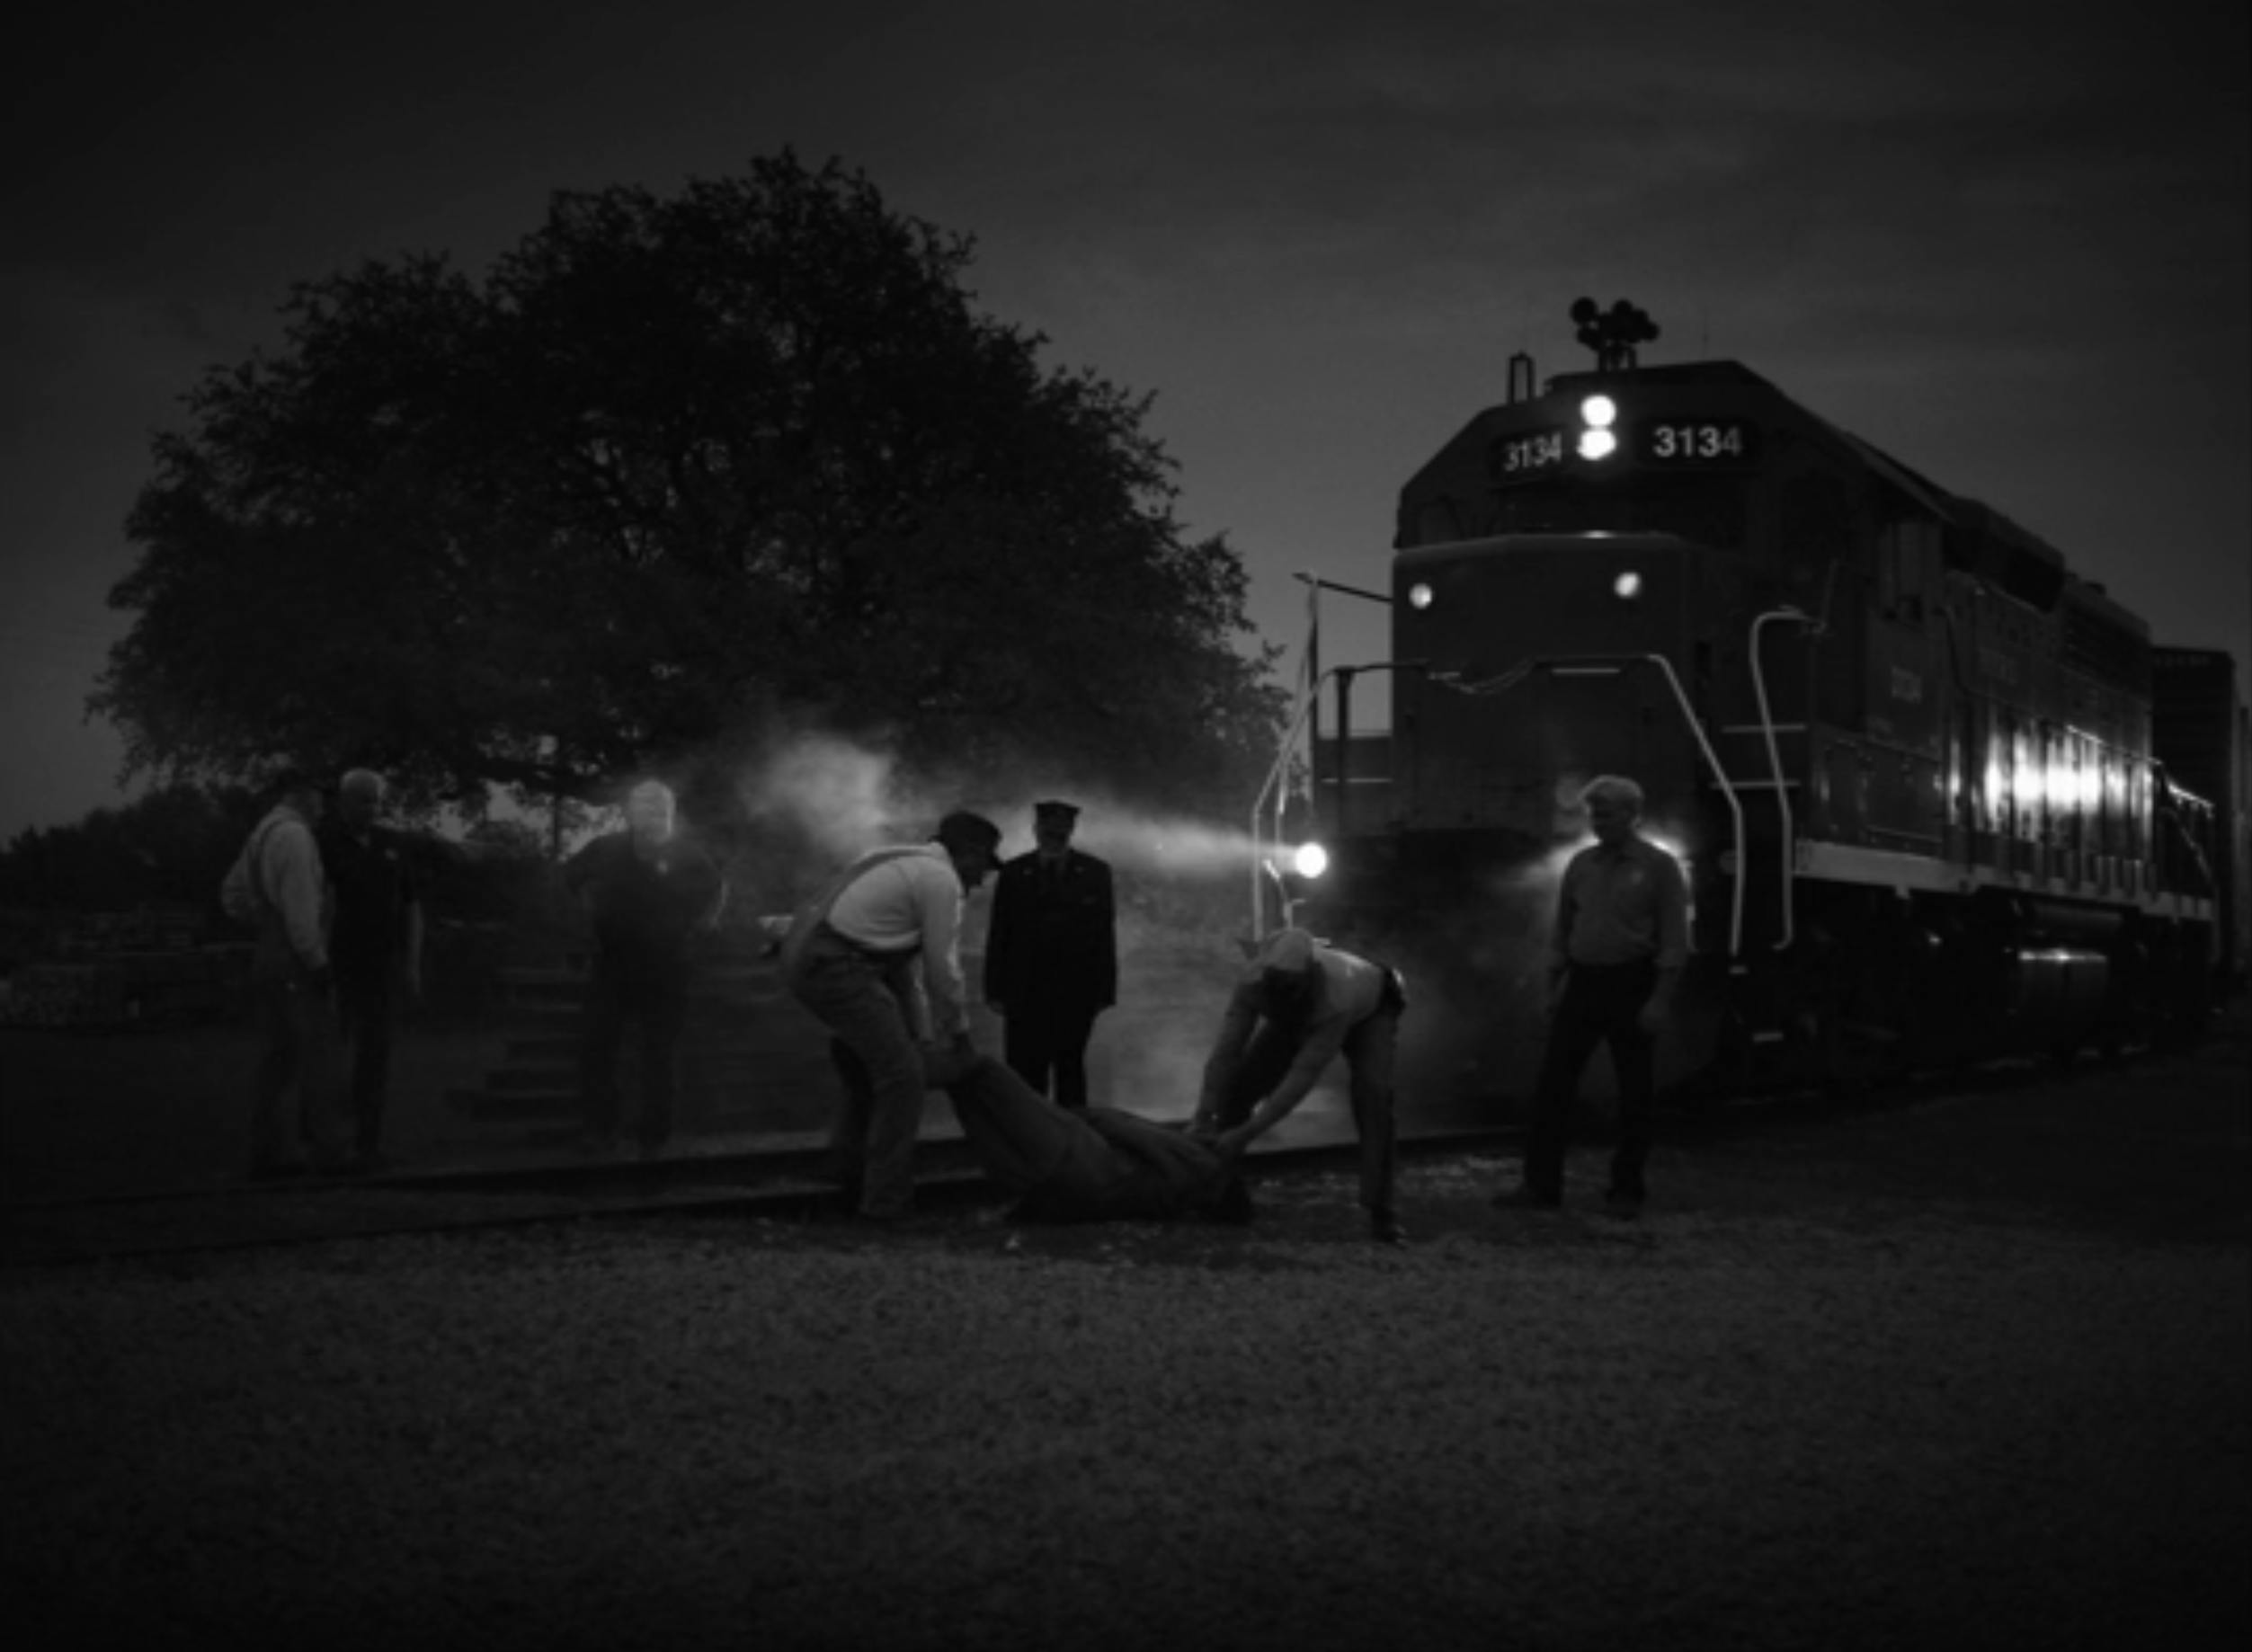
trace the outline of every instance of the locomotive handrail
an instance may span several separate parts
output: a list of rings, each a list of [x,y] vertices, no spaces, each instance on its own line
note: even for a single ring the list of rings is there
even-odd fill
[[[1731,905],[1728,956],[1732,960],[1740,954],[1742,943],[1746,862],[1744,811],[1737,790],[1704,730],[1669,660],[1659,653],[1609,655],[1588,655],[1527,658],[1498,677],[1466,684],[1457,676],[1434,671],[1432,679],[1465,694],[1482,695],[1504,691],[1536,670],[1544,669],[1560,674],[1589,673],[1599,671],[1617,671],[1635,664],[1654,664],[1662,672],[1688,727],[1716,780],[1731,813],[1736,874],[1731,879]]]
[[[1776,725],[1767,688],[1761,648],[1761,630],[1773,620],[1794,620],[1804,625],[1819,626],[1821,623],[1801,609],[1787,606],[1758,615],[1752,623],[1749,653],[1760,729],[1768,756],[1780,822],[1780,835],[1778,854],[1781,937],[1770,949],[1784,951],[1795,942],[1794,916],[1792,882],[1795,825],[1776,735]],[[1739,884],[1749,875],[1740,859]]]

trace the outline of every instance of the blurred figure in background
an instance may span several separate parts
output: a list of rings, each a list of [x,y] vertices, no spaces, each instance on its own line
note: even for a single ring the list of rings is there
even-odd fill
[[[1070,847],[1080,809],[1067,802],[1044,801],[1034,804],[1036,849],[1010,860],[997,874],[984,971],[984,996],[989,1007],[1004,1018],[1004,1059],[1030,1087],[1070,1108],[1083,1109],[1089,1101],[1084,1056],[1097,1016],[1116,1002],[1117,970],[1113,876],[1107,862]]]
[[[637,784],[627,796],[627,829],[589,841],[565,866],[563,878],[591,922],[596,945],[581,1045],[582,1149],[594,1154],[611,1154],[619,1148],[623,1101],[615,1070],[626,1024],[637,1024],[639,1054],[638,1148],[645,1157],[661,1153],[672,1139],[678,1080],[678,1049],[687,1017],[690,937],[717,933],[728,893],[726,882],[709,855],[677,828],[675,795],[663,783],[652,779]]]
[[[1349,1066],[1350,1106],[1361,1150],[1361,1199],[1375,1239],[1397,1245],[1406,1239],[1394,1205],[1396,1138],[1394,1078],[1399,1023],[1405,1008],[1404,981],[1396,969],[1322,944],[1304,929],[1288,927],[1266,939],[1231,997],[1222,1027],[1206,1063],[1191,1132],[1213,1137],[1224,1152],[1235,1157],[1303,1102],[1333,1057],[1342,1053]]]
[[[1638,1217],[1645,1201],[1644,1168],[1651,1146],[1655,1039],[1667,1024],[1687,955],[1688,899],[1686,880],[1675,857],[1637,833],[1644,792],[1632,778],[1603,775],[1584,786],[1580,798],[1597,841],[1578,852],[1565,866],[1549,949],[1547,1010],[1550,1032],[1536,1087],[1520,1187],[1493,1201],[1504,1208],[1555,1208],[1562,1203],[1568,1128],[1580,1074],[1599,1044],[1609,1044],[1619,1092],[1618,1134],[1606,1200],[1608,1213],[1625,1221]]]
[[[345,773],[339,785],[334,815],[322,822],[316,832],[334,905],[330,945],[340,1034],[345,1048],[357,1168],[380,1169],[384,1113],[397,991],[420,998],[424,917],[411,843],[405,837],[378,823],[387,785],[380,776],[363,768]]]
[[[912,1213],[912,1154],[926,1089],[964,1069],[975,1057],[968,1035],[966,992],[959,955],[959,931],[966,894],[980,886],[995,865],[1001,831],[979,814],[948,813],[927,844],[876,849],[856,859],[797,917],[781,950],[784,977],[793,996],[832,1032],[831,1052],[847,1092],[832,1139],[835,1173],[867,1220],[890,1222]]]
[[[277,802],[254,830],[221,884],[221,904],[229,916],[257,929],[250,977],[259,1008],[263,1048],[254,1074],[251,1175],[261,1179],[350,1168],[342,1127],[331,961],[328,949],[329,892],[314,830],[323,813],[320,790],[310,776],[292,771],[277,781]]]

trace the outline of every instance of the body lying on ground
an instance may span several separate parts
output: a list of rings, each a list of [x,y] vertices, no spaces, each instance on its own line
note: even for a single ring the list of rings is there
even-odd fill
[[[1005,1063],[990,1055],[930,1060],[930,1078],[948,1091],[969,1144],[989,1177],[1018,1199],[1011,1214],[1021,1220],[1059,1222],[1195,1216],[1224,1221],[1247,1221],[1252,1211],[1239,1172],[1240,1158],[1184,1131],[1109,1107],[1064,1108],[1037,1091]]]

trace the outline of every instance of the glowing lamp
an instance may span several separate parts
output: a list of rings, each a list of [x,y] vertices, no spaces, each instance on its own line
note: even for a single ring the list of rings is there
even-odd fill
[[[1581,404],[1580,413],[1583,423],[1591,430],[1608,430],[1616,421],[1617,410],[1615,402],[1607,396],[1598,395],[1588,397]]]
[[[1614,593],[1620,600],[1630,602],[1636,600],[1642,592],[1642,580],[1639,573],[1630,570],[1618,574],[1613,583]]]
[[[1307,842],[1292,850],[1287,858],[1288,869],[1299,876],[1309,879],[1317,879],[1326,871],[1330,858],[1322,846],[1315,842]]]
[[[1429,609],[1434,599],[1433,590],[1429,583],[1419,582],[1411,586],[1407,593],[1408,601],[1411,607],[1418,610]]]
[[[1616,450],[1617,445],[1616,437],[1608,430],[1592,429],[1580,432],[1578,442],[1578,451],[1580,457],[1592,460],[1604,458]]]

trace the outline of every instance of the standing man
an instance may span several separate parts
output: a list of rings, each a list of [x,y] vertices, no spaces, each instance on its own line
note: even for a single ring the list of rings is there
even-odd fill
[[[1216,1135],[1216,1143],[1232,1159],[1300,1104],[1333,1058],[1342,1052],[1349,1065],[1350,1105],[1361,1150],[1361,1201],[1375,1240],[1398,1245],[1406,1239],[1394,1206],[1396,1125],[1394,1086],[1398,1028],[1405,1006],[1404,983],[1397,970],[1322,944],[1303,928],[1288,928],[1268,937],[1236,987],[1206,1065],[1191,1132]]]
[[[259,1006],[263,1046],[253,1077],[252,1177],[265,1179],[347,1168],[340,1120],[333,993],[334,977],[328,948],[329,893],[314,830],[322,814],[321,793],[309,776],[292,771],[278,781],[276,804],[256,826],[221,885],[221,903],[229,916],[257,929],[250,978]]]
[[[892,1222],[912,1213],[912,1159],[925,1090],[973,1059],[958,937],[966,893],[979,887],[996,863],[1000,830],[980,815],[960,812],[947,814],[928,844],[874,850],[854,861],[800,917],[783,949],[788,990],[832,1033],[831,1052],[847,1093],[831,1140],[836,1170],[866,1220]]]
[[[626,799],[627,829],[591,840],[566,864],[563,879],[592,922],[596,947],[581,1047],[582,1148],[607,1155],[617,1150],[623,1106],[615,1067],[627,1021],[636,1022],[639,1035],[640,1109],[636,1141],[644,1158],[662,1152],[671,1138],[678,1082],[678,1047],[687,1016],[690,937],[717,933],[728,891],[725,879],[707,852],[676,828],[675,795],[664,784],[651,778],[636,786]]]
[[[1651,1145],[1655,1038],[1667,1026],[1687,955],[1688,890],[1674,857],[1637,834],[1644,793],[1632,778],[1605,775],[1591,781],[1580,795],[1597,842],[1576,854],[1565,867],[1549,951],[1547,1013],[1551,1023],[1525,1151],[1522,1186],[1494,1201],[1504,1207],[1556,1208],[1562,1201],[1568,1123],[1580,1074],[1598,1044],[1608,1043],[1619,1092],[1618,1138],[1605,1202],[1609,1213],[1624,1221],[1639,1217],[1646,1196],[1644,1168]]]
[[[411,845],[405,836],[378,823],[386,789],[382,777],[368,769],[352,769],[339,783],[335,817],[322,823],[316,834],[333,893],[334,918],[330,950],[334,973],[339,1030],[349,1054],[351,1114],[355,1126],[355,1166],[365,1172],[380,1168],[383,1117],[392,1038],[396,985],[411,997],[420,997],[423,917]]]
[[[1080,809],[1065,801],[1044,801],[1034,804],[1036,848],[1004,864],[996,879],[983,981],[985,1001],[1004,1021],[1004,1057],[1032,1088],[1069,1108],[1085,1109],[1088,1098],[1084,1056],[1097,1015],[1116,1003],[1117,953],[1113,877],[1108,863],[1070,847]]]

